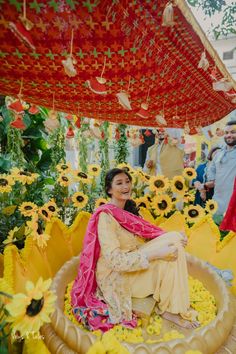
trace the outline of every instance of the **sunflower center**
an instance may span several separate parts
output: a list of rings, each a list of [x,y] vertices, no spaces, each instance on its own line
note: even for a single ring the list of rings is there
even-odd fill
[[[62,180],[68,182],[68,178],[64,176],[63,175]]]
[[[91,169],[95,172],[97,172],[99,170],[95,167],[94,167]]]
[[[26,171],[20,171],[19,174],[22,175],[27,176],[31,176],[31,173]]]
[[[51,211],[53,212],[57,209],[53,206],[51,205],[47,208]]]
[[[32,299],[31,302],[26,309],[26,313],[29,317],[33,317],[37,315],[42,310],[44,303],[44,298],[42,298],[38,300]]]
[[[183,188],[184,187],[182,182],[181,181],[177,181],[175,184],[176,189],[178,190],[182,190]]]
[[[79,172],[78,174],[78,178],[79,177],[86,179],[87,178],[87,174],[83,172]]]
[[[79,203],[80,202],[84,201],[84,197],[80,196],[77,196],[76,199]]]
[[[148,180],[150,179],[150,176],[149,177],[148,175],[144,177]]]
[[[190,176],[194,175],[193,174],[192,171],[187,171],[187,175]]]
[[[143,202],[142,201],[139,205],[138,203],[139,207],[143,207],[146,208],[146,204]]]
[[[100,206],[106,204],[104,202],[100,202],[99,205]]]
[[[65,163],[64,165],[61,165],[61,169],[64,170],[68,169],[68,167]]]
[[[42,213],[43,215],[47,217],[48,217],[48,212],[44,209],[43,208]]]
[[[210,204],[209,207],[210,210],[214,210],[215,206],[214,208],[214,204]]]
[[[188,213],[191,218],[195,218],[195,217],[199,216],[199,212],[195,209],[191,209]]]
[[[1,178],[0,181],[0,186],[7,186],[8,184],[8,180],[3,178]]]
[[[164,200],[162,200],[159,204],[158,202],[158,206],[160,210],[165,210],[166,209],[168,205],[166,201]]]
[[[164,182],[161,180],[156,180],[154,183],[155,187],[159,188],[163,188],[164,186]]]
[[[23,208],[26,210],[32,210],[33,209],[32,206],[28,205]]]

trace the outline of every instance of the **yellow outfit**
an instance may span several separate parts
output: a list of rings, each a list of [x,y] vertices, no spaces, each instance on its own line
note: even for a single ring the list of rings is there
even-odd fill
[[[182,174],[184,167],[184,163],[183,159],[184,155],[184,150],[181,149],[174,145],[170,145],[169,143],[165,144],[163,143],[160,149],[160,155],[159,159],[161,174],[171,179],[175,176]],[[154,166],[151,168],[146,168],[146,170],[149,175],[156,175],[157,166],[156,165],[158,162],[158,145],[154,144],[148,148],[146,161],[150,160],[154,161]]]
[[[104,300],[108,305],[110,316],[112,323],[118,323],[124,320],[132,320],[132,297],[143,298],[152,295],[157,302],[160,312],[168,311],[176,314],[187,312],[189,306],[188,277],[185,253],[180,241],[182,235],[176,232],[170,232],[144,243],[143,240],[121,227],[119,223],[109,214],[101,213],[99,217],[98,228],[98,236],[101,250],[96,269],[96,278],[98,286],[97,296]],[[156,260],[149,262],[139,249],[158,246],[161,247],[171,243],[178,247],[178,260],[170,262],[161,260]]]

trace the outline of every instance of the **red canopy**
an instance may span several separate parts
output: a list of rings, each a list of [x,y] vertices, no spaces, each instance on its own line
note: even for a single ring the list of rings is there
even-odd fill
[[[55,1],[37,0],[27,1],[26,16],[35,26],[29,31],[25,30],[19,17],[23,12],[23,4],[15,0],[1,2],[0,33],[0,94],[16,96],[19,92],[21,82],[23,77],[23,100],[47,107],[53,107],[53,95],[56,110],[113,122],[132,124],[142,126],[158,126],[154,118],[164,109],[165,118],[169,127],[183,127],[187,119],[190,126],[207,125],[219,120],[233,110],[236,106],[232,101],[232,96],[228,96],[225,92],[213,90],[211,73],[215,66],[217,81],[229,75],[194,19],[183,0],[177,2],[178,6],[174,7],[174,26],[166,27],[162,25],[162,17],[167,1],[121,0],[87,0],[81,1],[69,0]],[[77,72],[77,76],[69,77],[65,72],[62,63],[69,54],[71,49],[77,62],[74,66]],[[92,92],[88,86],[87,79],[93,86],[95,77],[100,77],[104,68],[103,76],[106,80],[104,87],[108,94],[99,94]],[[119,104],[116,94],[129,88],[131,110],[127,110]],[[206,71],[197,67],[204,49],[210,65]],[[142,103],[149,103],[148,111],[144,110],[146,118],[137,115]],[[26,37],[23,42],[18,37]],[[73,29],[73,44],[71,41]]]

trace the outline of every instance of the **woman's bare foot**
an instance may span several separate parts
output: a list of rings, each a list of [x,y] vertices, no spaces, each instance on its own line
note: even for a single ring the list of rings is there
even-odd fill
[[[179,314],[175,314],[168,312],[164,312],[161,316],[165,319],[174,323],[180,326],[181,327],[189,329],[194,329],[200,326],[200,323],[197,321],[190,321],[182,318]]]

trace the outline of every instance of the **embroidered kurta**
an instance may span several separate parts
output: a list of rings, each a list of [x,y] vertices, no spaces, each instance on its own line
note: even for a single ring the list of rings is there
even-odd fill
[[[98,230],[98,237],[101,249],[96,269],[96,278],[98,287],[97,292],[97,296],[104,300],[108,305],[110,319],[112,323],[118,323],[124,320],[128,321],[132,319],[132,297],[143,298],[152,294],[159,306],[160,312],[169,311],[176,313],[186,312],[189,306],[188,287],[188,278],[185,254],[184,250],[180,243],[181,235],[174,232],[167,233],[153,240],[146,242],[125,229],[109,214],[102,213],[99,215]],[[170,262],[159,260],[149,262],[146,256],[141,252],[142,248],[157,247],[161,247],[170,243],[177,245],[178,249],[178,258],[175,262]]]

